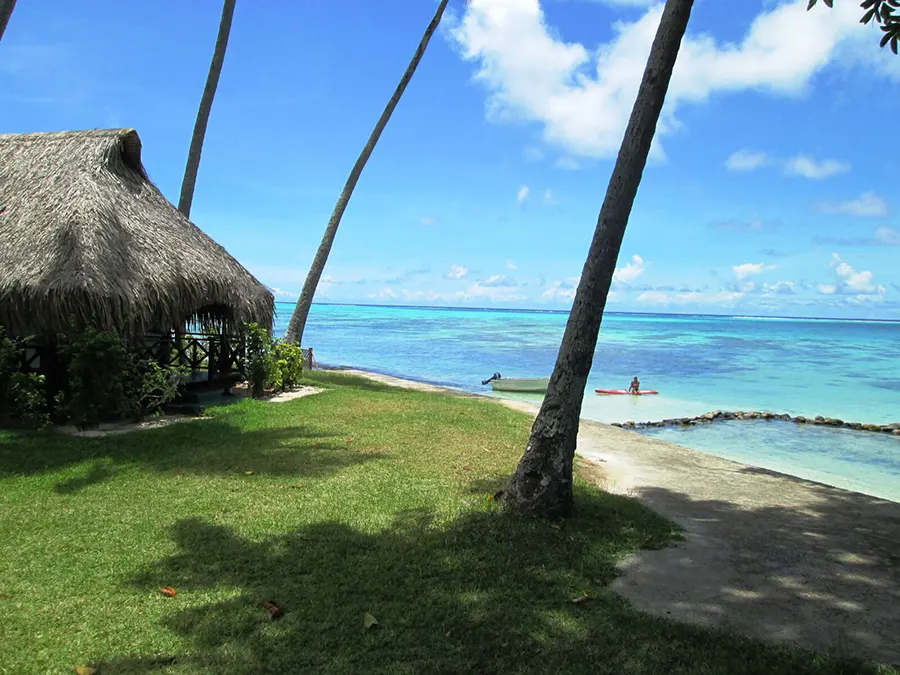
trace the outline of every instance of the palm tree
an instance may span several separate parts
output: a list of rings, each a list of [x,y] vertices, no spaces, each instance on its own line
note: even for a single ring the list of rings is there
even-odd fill
[[[889,44],[892,51],[897,56],[900,45],[900,4],[895,0],[862,0],[860,7],[865,11],[859,23],[868,24],[874,19],[883,34],[880,41],[880,47],[883,48]],[[808,0],[807,12],[816,5],[818,0]],[[833,0],[824,0],[824,4],[829,8],[833,8]]]
[[[205,135],[213,102],[223,65],[229,37],[236,0],[224,0],[223,9],[213,55],[195,123],[179,200],[178,209],[189,219]]]
[[[16,0],[0,0],[0,39],[1,41],[7,26],[16,4]]]
[[[218,83],[222,70],[232,23],[236,0],[224,0],[216,42],[206,82],[195,122],[179,199],[178,209],[187,219],[190,215],[205,135]],[[179,353],[182,353],[182,336],[185,330],[184,323],[175,327],[175,339]],[[225,354],[224,333],[221,355]],[[224,393],[230,393],[227,387]]]
[[[507,489],[497,495],[505,505],[521,513],[545,516],[569,516],[572,508],[572,475],[580,413],[606,301],[620,248],[679,50],[690,16],[693,0],[667,0],[633,109],[600,212],[595,232],[576,293],[547,393],[534,423],[525,452]]]
[[[314,295],[325,266],[343,215],[362,172],[395,108],[398,104],[407,86],[414,74],[441,19],[449,0],[440,0],[439,5],[423,36],[413,57],[352,169],[330,218],[299,298],[286,331],[285,340],[299,344],[303,336],[305,326]]]

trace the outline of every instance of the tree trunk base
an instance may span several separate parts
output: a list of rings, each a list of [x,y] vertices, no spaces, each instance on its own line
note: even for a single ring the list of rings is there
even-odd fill
[[[530,442],[520,463],[507,488],[496,493],[495,499],[504,506],[522,515],[555,518],[563,518],[571,516],[573,507],[572,476],[573,453],[548,451],[543,445],[553,443],[552,439],[540,438]]]

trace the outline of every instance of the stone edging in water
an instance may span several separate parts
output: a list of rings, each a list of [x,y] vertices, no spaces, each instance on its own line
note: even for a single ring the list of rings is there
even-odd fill
[[[789,421],[800,424],[807,424],[840,428],[862,431],[885,433],[900,436],[900,423],[884,424],[869,424],[853,422],[846,422],[837,418],[817,416],[813,418],[774,413],[767,411],[762,412],[754,411],[737,411],[731,412],[719,410],[692,417],[672,418],[654,422],[639,422],[629,421],[622,423],[615,422],[610,425],[625,429],[639,429],[656,427],[679,426],[692,426],[711,423],[715,421],[728,420],[750,420]]]

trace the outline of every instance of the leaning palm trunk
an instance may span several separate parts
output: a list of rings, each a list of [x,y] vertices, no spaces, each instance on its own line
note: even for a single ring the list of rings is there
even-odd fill
[[[624,233],[641,179],[678,53],[690,16],[693,0],[667,0],[651,50],[641,84],[600,212],[595,232],[572,306],[558,356],[542,406],[534,422],[526,450],[507,489],[498,495],[506,505],[522,513],[546,516],[566,516],[571,513],[573,464],[581,409],[606,301]]]
[[[333,244],[340,222],[361,174],[394,110],[398,104],[408,84],[413,76],[440,21],[449,0],[441,0],[439,5],[421,40],[419,45],[401,80],[383,112],[353,168],[340,195],[329,221],[288,326],[285,337],[286,341],[299,344],[302,339],[313,298]]]
[[[205,135],[215,95],[223,66],[232,23],[236,0],[224,0],[223,8],[213,55],[197,115],[190,146],[179,200],[178,209],[187,219],[190,215]],[[183,323],[175,328],[175,339],[179,354],[183,354],[183,337],[186,327]],[[179,358],[179,365],[184,366],[183,358]]]
[[[16,0],[0,0],[0,40],[2,40],[4,34],[7,26],[16,4]]]
[[[224,0],[223,9],[213,55],[195,123],[179,200],[178,209],[189,219],[202,151],[203,144],[212,106],[223,65],[235,7],[236,0]]]

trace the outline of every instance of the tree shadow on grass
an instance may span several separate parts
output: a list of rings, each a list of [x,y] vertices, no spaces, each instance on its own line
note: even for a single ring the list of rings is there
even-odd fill
[[[811,649],[844,653],[900,665],[900,504],[752,467],[743,467],[737,473],[759,476],[760,507],[725,500],[695,499],[684,493],[661,488],[640,488],[638,499],[674,519],[688,531],[686,543],[659,551],[643,553],[625,566],[626,574],[615,583],[629,599],[649,611],[706,626],[726,626],[751,636],[793,642]],[[786,485],[801,482],[810,492],[791,493]],[[803,499],[794,503],[779,494],[800,494]],[[773,502],[786,505],[765,506]]]
[[[122,470],[136,466],[144,470],[202,475],[223,475],[251,470],[258,475],[289,475],[301,477],[323,476],[341,469],[385,457],[384,453],[362,451],[359,447],[349,446],[341,435],[317,426],[315,422],[285,427],[246,428],[240,415],[226,415],[163,427],[97,438],[76,437],[55,433],[6,433],[0,436],[0,477],[51,472],[89,463],[88,467],[76,469],[76,474],[58,483],[55,489],[60,493],[72,493],[109,479]]]
[[[207,673],[646,673],[824,674],[876,672],[860,664],[736,638],[639,613],[609,589],[618,553],[638,546],[649,532],[663,537],[668,528],[657,516],[626,498],[579,490],[579,516],[562,524],[520,519],[495,511],[469,512],[449,523],[424,510],[402,513],[391,528],[370,534],[337,522],[318,522],[267,540],[247,540],[228,528],[198,519],[178,520],[171,531],[178,553],[155,562],[130,582],[143,593],[170,584],[179,590],[176,598],[159,598],[172,607],[163,624],[189,645],[183,654],[132,654],[94,664],[105,675],[145,672],[170,666],[178,672]],[[270,622],[263,601],[275,601],[284,611],[284,617]],[[379,620],[376,628],[363,629],[365,612]],[[208,603],[193,598],[219,592],[222,600]],[[590,600],[572,603],[587,592]]]

